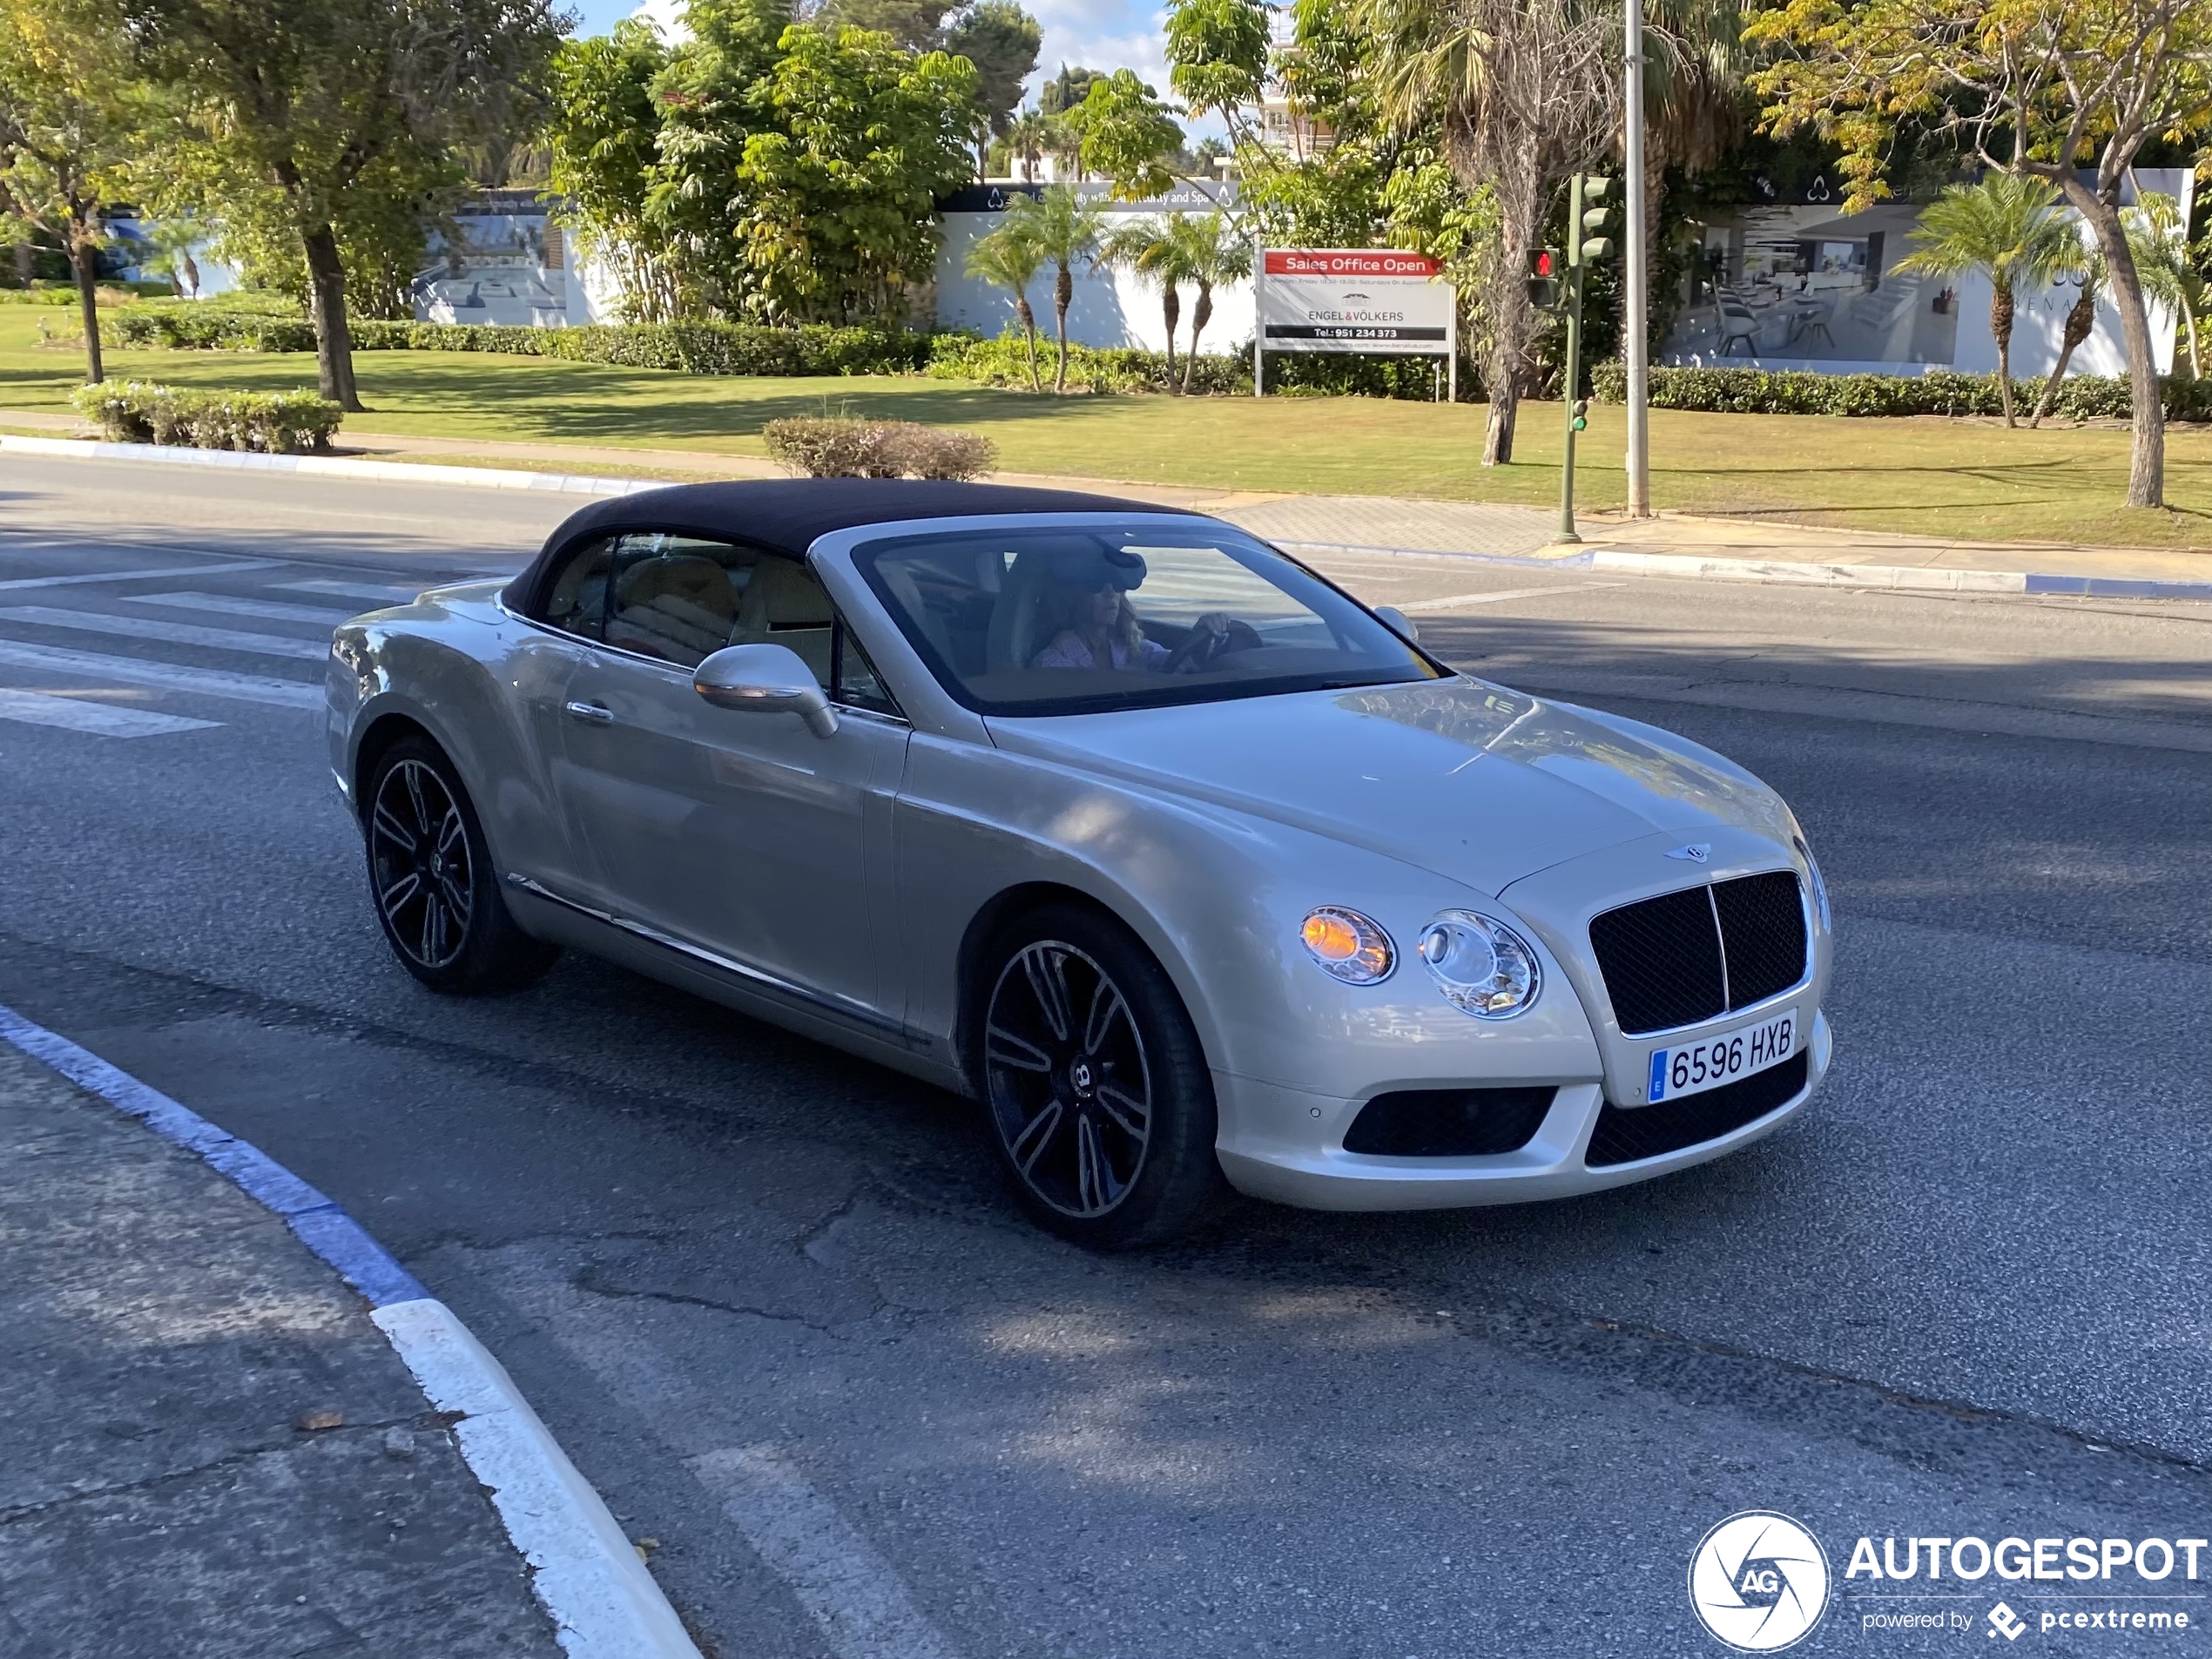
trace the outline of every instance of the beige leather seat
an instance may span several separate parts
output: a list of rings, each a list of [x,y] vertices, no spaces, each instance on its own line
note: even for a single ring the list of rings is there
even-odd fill
[[[830,684],[833,607],[825,590],[808,570],[792,560],[765,554],[760,556],[738,607],[735,626],[727,637],[730,644],[768,643],[784,645],[796,651],[815,674],[818,682],[826,688]]]
[[[727,572],[715,559],[691,555],[646,559],[631,566],[617,579],[613,610],[604,635],[608,643],[692,667],[727,643],[739,607]]]

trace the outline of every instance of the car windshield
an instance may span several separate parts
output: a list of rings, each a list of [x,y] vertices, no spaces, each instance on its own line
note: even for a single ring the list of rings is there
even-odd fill
[[[964,530],[873,543],[858,550],[855,562],[910,642],[949,691],[966,706],[988,714],[1049,716],[1440,678],[1437,667],[1354,602],[1282,556],[1226,527],[1195,519],[1190,526],[1094,525]]]

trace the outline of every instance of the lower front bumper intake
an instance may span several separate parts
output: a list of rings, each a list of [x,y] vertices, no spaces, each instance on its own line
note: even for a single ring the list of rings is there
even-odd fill
[[[1365,1156],[1344,1150],[1343,1140],[1363,1105],[1217,1072],[1222,1130],[1217,1150],[1227,1179],[1246,1195],[1297,1206],[1332,1211],[1389,1211],[1479,1206],[1564,1197],[1638,1182],[1717,1158],[1766,1136],[1802,1109],[1824,1077],[1832,1055],[1832,1035],[1824,1015],[1815,1015],[1811,1042],[1797,1059],[1730,1085],[1656,1105],[1620,1108],[1605,1100],[1596,1082],[1561,1085],[1536,1135],[1515,1151],[1487,1157],[1426,1157]]]

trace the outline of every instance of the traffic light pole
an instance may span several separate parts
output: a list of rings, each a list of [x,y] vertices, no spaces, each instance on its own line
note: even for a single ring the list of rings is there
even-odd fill
[[[1580,542],[1574,514],[1574,482],[1579,395],[1579,366],[1583,287],[1583,175],[1577,172],[1570,184],[1565,302],[1566,330],[1563,401],[1565,422],[1559,540],[1568,543]]]

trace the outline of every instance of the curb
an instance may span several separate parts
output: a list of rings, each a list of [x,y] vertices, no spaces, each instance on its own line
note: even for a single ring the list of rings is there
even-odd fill
[[[580,1474],[503,1369],[458,1318],[335,1203],[260,1151],[79,1046],[0,1005],[0,1038],[202,1159],[286,1223],[303,1243],[371,1304],[371,1314],[436,1410],[455,1415],[454,1432],[465,1462],[487,1488],[511,1541],[531,1570],[532,1590],[555,1624],[557,1640],[571,1659],[701,1659],[698,1650],[600,1496]]]
[[[133,461],[185,466],[603,496],[620,496],[668,487],[667,482],[442,465],[364,461],[342,457],[265,454],[142,444],[0,435],[0,453],[51,455],[89,460]]]
[[[1649,554],[1598,547],[1588,557],[1589,569],[1653,576],[1939,592],[1977,592],[2212,601],[2212,582],[2095,577],[2069,574],[1905,566],[1714,559],[1693,556]]]

